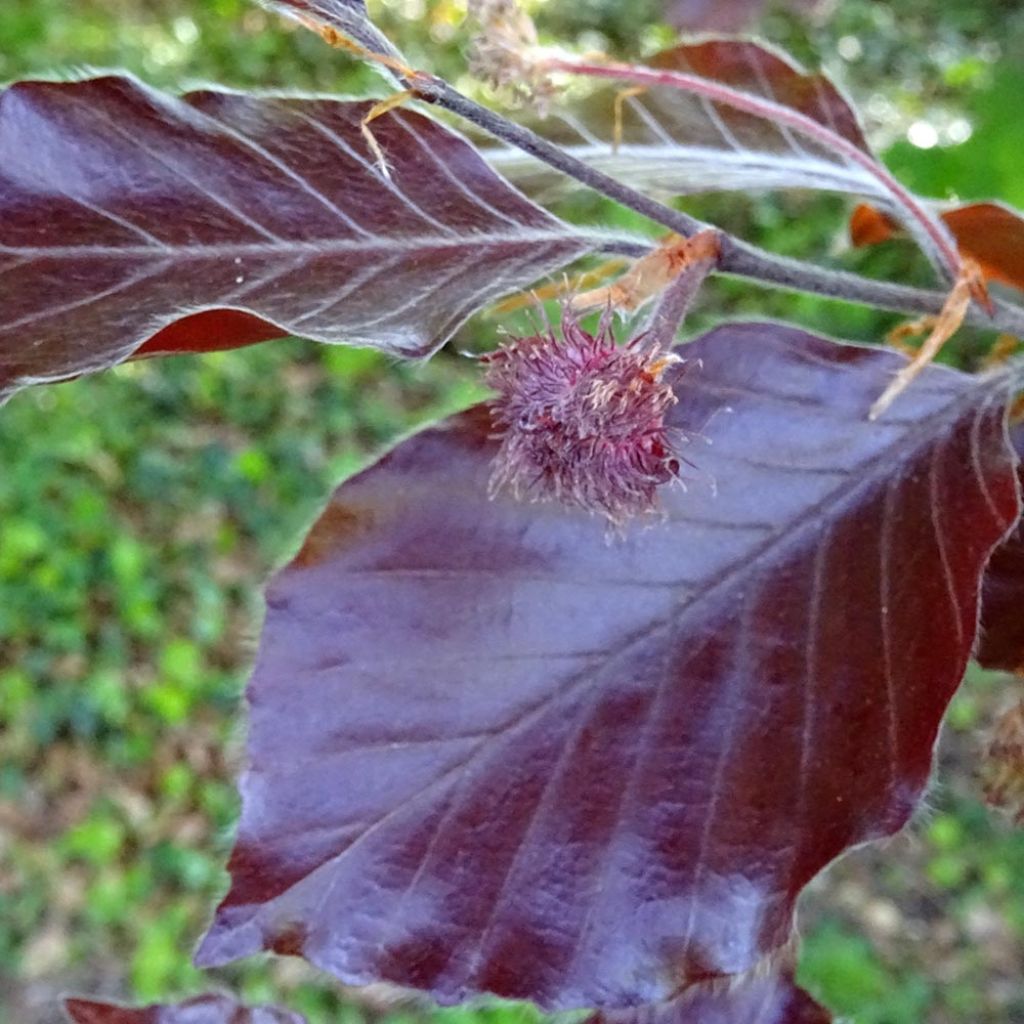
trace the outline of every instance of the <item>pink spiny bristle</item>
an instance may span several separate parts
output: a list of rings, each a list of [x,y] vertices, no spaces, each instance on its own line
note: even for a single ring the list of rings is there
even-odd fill
[[[596,334],[589,334],[566,310],[559,339],[552,330],[532,336],[513,338],[487,357],[487,382],[498,394],[490,404],[492,420],[501,442],[491,483],[492,494],[507,486],[515,496],[538,500],[555,500],[602,516],[618,528],[635,516],[657,511],[657,488],[679,477],[679,459],[671,445],[664,415],[677,400],[663,372],[680,358],[638,336],[622,347],[615,343],[608,315],[602,319]]]

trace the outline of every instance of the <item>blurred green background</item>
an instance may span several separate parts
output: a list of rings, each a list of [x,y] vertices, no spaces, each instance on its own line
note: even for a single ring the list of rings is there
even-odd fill
[[[147,1001],[202,991],[211,980],[190,967],[190,954],[226,881],[223,870],[238,806],[231,781],[241,755],[240,694],[259,630],[261,580],[289,555],[334,484],[405,432],[480,397],[472,364],[447,350],[425,365],[397,365],[377,354],[288,340],[226,354],[137,363],[91,378],[23,393],[0,412],[0,1023],[43,1024],[60,1020],[56,997],[68,991]],[[831,1006],[863,1024],[1021,1024],[1024,1014],[1024,836],[982,807],[976,778],[986,726],[1014,694],[1012,680],[972,671],[944,731],[938,777],[924,813],[885,848],[857,851],[815,883],[804,903],[802,981]],[[875,142],[908,185],[943,198],[998,198],[1024,207],[1024,10],[1016,0],[908,0],[805,3],[766,5],[756,29],[809,64],[823,64],[854,96]],[[242,0],[1,0],[0,81],[120,67],[168,89],[205,82],[359,94],[381,86],[374,74]],[[773,249],[905,281],[928,280],[910,246],[896,242],[869,253],[849,253],[844,244],[845,201],[830,196],[787,195],[767,198],[717,197],[686,206]],[[347,993],[296,961],[253,961],[213,975],[251,1000],[278,999],[319,1022],[423,1019],[427,1008],[393,1002],[387,992]],[[673,38],[661,17],[695,5],[647,0],[552,0],[531,4],[546,35],[613,52],[641,52]],[[876,341],[898,317],[717,280],[700,303],[695,327],[732,315],[785,317],[833,335]],[[464,77],[461,0],[371,0],[370,8],[416,64]],[[432,1014],[452,1024],[525,1024],[538,1018],[528,1006],[496,1006]],[[569,214],[643,229],[636,219],[599,202],[576,199]],[[965,331],[946,357],[973,367],[993,338]],[[494,345],[496,322],[479,316],[453,347]]]

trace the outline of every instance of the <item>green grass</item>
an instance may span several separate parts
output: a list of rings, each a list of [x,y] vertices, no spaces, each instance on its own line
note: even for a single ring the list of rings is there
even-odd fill
[[[240,694],[260,614],[257,585],[292,549],[336,481],[416,424],[465,406],[480,394],[464,360],[443,356],[424,366],[396,366],[372,353],[285,342],[230,355],[145,363],[17,397],[0,415],[0,509],[4,538],[0,572],[0,634],[6,638],[0,680],[0,729],[4,736],[0,802],[13,819],[0,873],[3,890],[17,894],[13,912],[0,915],[0,964],[30,979],[51,978],[55,993],[70,987],[88,992],[117,965],[119,988],[139,999],[152,999],[206,984],[188,962],[192,947],[225,881],[222,868],[237,807],[232,782]],[[259,970],[242,971],[242,989],[262,988]]]

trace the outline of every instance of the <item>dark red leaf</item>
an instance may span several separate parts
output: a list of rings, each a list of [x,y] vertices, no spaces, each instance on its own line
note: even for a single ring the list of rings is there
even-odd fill
[[[971,257],[978,263],[987,279],[1024,290],[1024,216],[1019,211],[997,203],[986,202],[972,204],[944,211],[941,216],[955,239],[962,255]],[[891,238],[899,232],[899,226],[890,216],[868,204],[860,204],[854,209],[850,222],[850,238],[854,246],[877,244]]]
[[[65,1000],[65,1009],[73,1024],[305,1024],[304,1018],[295,1013],[269,1006],[248,1008],[241,1005],[232,998],[223,995],[209,994],[172,1005],[161,1004],[135,1008],[86,999],[72,998]]]
[[[980,629],[977,659],[984,667],[1015,672],[1024,675],[1024,522],[1019,522],[1014,532],[994,552],[984,578]],[[1011,429],[1011,438],[1020,460],[1024,459],[1024,422],[1018,422]],[[1024,460],[1018,469],[1022,489],[1024,487]]]
[[[421,356],[435,350],[471,312],[497,296],[514,291],[581,254],[591,244],[512,189],[458,135],[407,109],[375,120],[373,131],[391,164],[391,180],[384,180],[359,129],[369,103],[259,97],[209,91],[171,99],[127,78],[108,77],[76,83],[19,83],[0,93],[0,398],[26,383],[68,377],[115,364],[139,351],[208,351],[296,332],[326,342],[372,345],[399,356]],[[175,331],[181,319],[200,316]]]
[[[444,1003],[481,991],[532,999],[549,1008],[624,1008],[671,999],[693,981],[748,971],[791,940],[794,901],[806,882],[851,845],[895,832],[907,821],[928,779],[937,729],[974,644],[981,569],[1019,512],[1014,465],[1004,434],[1005,394],[946,368],[929,369],[884,419],[869,423],[866,412],[903,360],[889,351],[839,345],[777,324],[725,325],[688,345],[670,423],[696,439],[683,453],[694,465],[688,490],[661,488],[667,520],[610,542],[602,522],[557,506],[486,497],[495,442],[488,412],[481,406],[405,441],[375,466],[340,487],[294,561],[272,581],[258,662],[248,689],[251,717],[241,823],[230,865],[232,885],[196,958],[212,966],[266,949],[299,954],[354,985],[382,979],[426,990]]]

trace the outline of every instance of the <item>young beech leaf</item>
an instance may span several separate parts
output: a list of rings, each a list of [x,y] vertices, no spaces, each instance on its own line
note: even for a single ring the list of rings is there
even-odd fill
[[[413,111],[394,111],[375,120],[372,129],[390,164],[390,181],[381,175],[359,127],[372,102],[263,97],[207,91],[172,99],[122,76],[71,83],[21,82],[0,93],[0,398],[26,383],[64,378],[113,365],[135,354],[228,348],[294,332],[325,342],[365,344],[405,357],[430,354],[478,307],[570,262],[591,244],[511,188],[459,136]]]
[[[870,152],[852,108],[826,76],[808,74],[784,55],[755,42],[739,39],[713,39],[679,45],[652,56],[642,65],[552,57],[539,62],[538,70],[611,80],[630,86],[626,93],[641,142],[652,139],[661,147],[662,159],[673,163],[667,179],[680,181],[680,168],[692,163],[700,187],[689,191],[738,187],[801,187],[834,189],[874,196],[909,230],[931,260],[951,279],[960,271],[959,258],[949,232],[929,206],[906,190]],[[642,158],[638,168],[641,175],[650,170]]]
[[[228,996],[209,994],[172,1005],[158,1004],[135,1008],[90,999],[72,998],[66,999],[64,1004],[67,1015],[74,1024],[305,1024],[305,1019],[298,1014],[275,1007],[244,1007]]]
[[[623,92],[623,85],[598,86],[592,94],[571,106],[555,104],[546,118],[530,126],[588,164],[659,197],[725,191],[763,191],[785,188],[804,188],[865,196],[885,204],[890,194],[875,177],[828,146],[806,142],[772,122],[662,86]],[[850,144],[870,154],[852,107],[825,76],[807,74],[758,44],[719,40],[686,48],[696,56],[714,49],[745,56],[756,53],[775,74],[771,91],[787,106],[787,98],[822,97],[808,116],[831,114],[837,129]],[[517,150],[490,146],[483,150],[489,161],[509,180],[544,202],[580,185]],[[757,91],[763,95],[770,80],[764,77]]]
[[[927,783],[938,726],[972,649],[983,565],[1019,513],[1014,461],[1005,436],[1005,389],[943,368],[928,368],[888,418],[869,423],[866,411],[903,360],[890,351],[837,344],[776,323],[724,325],[679,350],[688,361],[669,370],[679,401],[665,418],[689,444],[689,487],[661,487],[665,519],[609,542],[601,519],[552,503],[528,504],[487,490],[498,443],[485,405],[411,437],[337,490],[295,559],[270,582],[259,656],[248,689],[250,720],[241,822],[230,862],[231,886],[196,957],[209,967],[266,949],[300,955],[352,985],[384,980],[425,990],[445,1004],[481,991],[534,1000],[547,1008],[623,1008],[671,1000],[694,981],[749,972],[790,943],[795,899],[808,881],[849,846],[896,832],[907,820]]]
[[[1020,521],[1013,532],[994,552],[984,577],[977,661],[986,668],[1005,670],[1024,674],[1024,521]],[[1011,438],[1021,462],[1017,470],[1024,489],[1024,422],[1018,422],[1011,428]]]
[[[662,196],[731,190],[758,191],[781,188],[801,188],[841,192],[865,197],[913,221],[916,200],[899,187],[870,151],[853,107],[826,75],[805,71],[785,54],[750,40],[723,38],[679,45],[653,57],[643,72],[679,72],[712,95],[691,92],[677,86],[651,83],[623,91],[628,82],[600,88],[574,107],[556,106],[537,129],[579,158],[634,186]],[[572,183],[513,149],[490,149],[488,158],[504,175],[535,197],[548,202]],[[787,126],[785,117],[795,117],[803,130]],[[758,112],[738,108],[732,101],[747,102]]]

